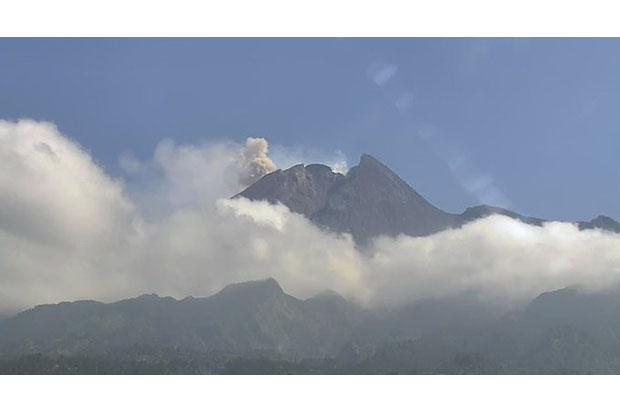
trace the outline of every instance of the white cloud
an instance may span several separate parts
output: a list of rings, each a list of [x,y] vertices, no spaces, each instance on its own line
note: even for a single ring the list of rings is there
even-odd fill
[[[117,249],[123,250],[139,238],[141,223],[131,202],[124,196],[122,184],[106,175],[80,147],[60,134],[53,124],[23,120],[18,122],[0,121],[0,309],[69,297],[85,296],[97,289],[104,291],[122,291],[127,278],[115,269],[118,265],[123,266],[123,255],[113,256]]]
[[[212,294],[229,283],[275,276],[289,294],[305,297],[327,288],[371,304],[402,303],[422,298],[472,292],[484,300],[508,305],[528,300],[541,292],[576,284],[595,290],[613,287],[620,281],[620,236],[596,230],[580,231],[572,224],[550,223],[538,228],[504,217],[494,216],[427,237],[378,238],[368,250],[358,250],[351,238],[321,231],[308,220],[282,206],[239,199],[227,199],[239,185],[239,166],[247,162],[242,145],[227,142],[210,145],[179,145],[167,140],[158,146],[151,161],[130,161],[126,183],[109,177],[84,150],[58,132],[53,125],[30,121],[0,122],[0,311],[42,303],[87,298],[111,300],[148,292],[178,296]],[[164,205],[157,214],[145,213],[147,200]]]
[[[378,65],[373,65],[369,68],[368,72],[370,77],[374,83],[381,87],[388,83],[396,74],[398,70],[397,66],[392,64],[382,64]]]
[[[224,141],[194,144],[178,144],[170,139],[163,140],[156,146],[152,160],[141,161],[129,154],[124,154],[119,160],[121,168],[128,174],[127,182],[131,197],[149,217],[162,216],[182,207],[212,204],[219,198],[231,196],[241,191],[264,175],[277,169],[276,164],[268,157],[268,142],[262,138],[247,138],[245,145],[230,141]]]
[[[113,235],[119,226],[123,226],[132,206],[124,197],[121,183],[109,177],[95,164],[90,156],[76,144],[62,137],[54,125],[24,120],[16,123],[0,121],[0,219],[6,230],[18,236],[24,233],[41,241],[58,242],[68,242],[74,237],[84,237]],[[101,227],[100,222],[106,222],[109,226]]]
[[[376,241],[374,257],[369,261],[369,273],[382,275],[370,282],[375,284],[369,287],[379,297],[387,297],[396,301],[406,301],[432,296],[443,296],[466,292],[476,292],[481,299],[509,305],[529,300],[542,292],[577,285],[594,291],[614,287],[620,282],[620,235],[596,230],[580,231],[576,225],[568,223],[551,222],[541,227],[528,225],[504,216],[492,216],[472,223],[458,229],[445,231],[428,237],[400,237],[396,239],[382,238]]]

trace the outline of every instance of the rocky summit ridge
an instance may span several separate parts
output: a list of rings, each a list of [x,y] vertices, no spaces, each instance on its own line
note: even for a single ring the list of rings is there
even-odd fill
[[[401,234],[413,236],[426,236],[450,228],[457,228],[469,222],[495,214],[507,216],[532,225],[541,225],[546,221],[540,218],[528,217],[506,209],[487,205],[480,205],[468,208],[461,214],[449,213],[433,205],[389,168],[370,155],[362,154],[358,165],[350,169],[346,175],[332,171],[329,166],[317,164],[306,165],[299,164],[285,170],[278,170],[265,176],[243,191],[235,196],[284,204],[292,211],[304,215],[318,225],[336,232],[351,234],[356,242],[363,244],[380,235],[395,236]],[[620,223],[606,216],[600,216],[590,221],[576,222],[582,230],[597,228],[620,233]]]

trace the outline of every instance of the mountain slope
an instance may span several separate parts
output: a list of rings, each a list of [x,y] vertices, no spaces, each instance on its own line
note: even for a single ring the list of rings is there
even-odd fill
[[[477,303],[473,296],[427,302],[394,309],[363,310],[330,291],[305,300],[300,300],[285,293],[274,279],[230,285],[211,297],[178,299],[146,295],[110,304],[87,301],[38,306],[0,323],[0,372],[86,372],[259,373],[424,373],[600,373],[620,373],[620,302],[618,293],[588,293],[573,289],[565,289],[542,294],[523,309],[507,315]]]
[[[507,209],[484,205],[468,208],[461,214],[452,214],[435,207],[387,167],[371,156],[365,154],[360,157],[360,162],[345,175],[334,172],[326,165],[297,165],[285,170],[279,170],[265,176],[248,188],[235,196],[284,204],[294,212],[303,214],[318,225],[336,232],[351,234],[356,242],[364,244],[374,237],[382,235],[393,236],[401,234],[416,236],[429,235],[450,228],[456,228],[473,221],[495,214],[504,215],[532,225],[541,225],[548,221],[539,218],[523,216]],[[620,233],[620,224],[607,216],[600,216],[590,221],[575,223],[582,229],[600,229]]]
[[[356,241],[363,243],[378,235],[389,235],[394,236],[402,233],[410,235],[427,235],[458,224],[458,216],[443,211],[432,205],[393,172],[370,155],[362,155],[359,164],[351,169],[346,176],[331,171],[328,167],[321,165],[297,165],[284,171],[280,170],[266,176],[236,196],[256,200],[266,200],[272,202],[281,202],[295,212],[303,214],[319,225],[338,232],[350,233]]]
[[[181,300],[153,295],[146,295],[109,304],[87,301],[38,306],[0,323],[0,355],[33,353],[66,354],[101,353],[112,349],[146,345],[202,351],[224,350],[240,354],[257,350],[271,350],[293,356],[321,356],[334,353],[350,339],[352,328],[358,320],[352,306],[341,298],[337,299],[339,305],[317,305],[315,300],[300,300],[285,293],[274,279],[229,285],[220,292],[208,298],[188,298]]]
[[[441,210],[432,205],[388,168],[369,155],[362,155],[359,165],[351,169],[344,180],[337,183],[330,191],[327,204],[312,216],[313,221],[339,232],[350,232],[356,240],[364,241],[379,235],[393,236],[403,233],[414,236],[431,234],[457,224],[457,217]]]

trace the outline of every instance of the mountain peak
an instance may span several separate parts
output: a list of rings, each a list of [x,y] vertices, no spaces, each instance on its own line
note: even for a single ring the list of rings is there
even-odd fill
[[[496,207],[485,204],[469,207],[460,215],[464,218],[468,220],[473,220],[483,218],[493,214],[509,216],[510,217],[515,218],[519,215],[509,210],[500,207]]]
[[[333,290],[329,289],[326,289],[319,292],[313,296],[308,299],[309,300],[333,300],[335,299],[340,300],[340,299],[344,300],[344,297],[338,293]]]
[[[328,166],[315,164],[306,166],[298,165],[283,171],[277,171],[264,177],[238,195],[255,200],[267,200],[272,203],[281,202],[294,212],[300,213],[321,226],[339,232],[351,234],[356,242],[363,243],[378,235],[397,235],[402,233],[415,236],[426,235],[451,226],[456,222],[456,217],[433,206],[391,170],[371,155],[362,154],[358,165],[354,167],[345,175],[335,173]]]
[[[272,277],[261,280],[241,282],[228,285],[222,289],[218,295],[239,294],[249,294],[256,293],[261,295],[266,294],[284,294],[283,290],[277,281]]]
[[[329,166],[322,164],[310,164],[306,166],[305,167],[306,170],[313,175],[318,176],[330,176],[334,174],[341,175],[343,175],[342,174],[335,172]]]
[[[379,162],[376,158],[368,154],[364,153],[362,153],[360,157],[359,165],[378,165],[385,166]]]
[[[618,227],[618,222],[616,221],[612,218],[608,216],[604,215],[599,215],[590,222],[597,227],[603,228]]]
[[[400,178],[389,168],[374,157],[370,155],[366,154],[362,154],[358,165],[356,169],[367,171],[375,171],[382,174],[388,175],[400,180]],[[407,185],[406,184],[403,180],[403,184]]]
[[[348,301],[344,297],[338,293],[330,289],[326,289],[305,300],[306,302],[311,303],[315,303],[319,305],[348,305]]]
[[[480,205],[468,208],[460,215],[448,213],[434,206],[389,168],[371,155],[362,153],[358,164],[350,169],[346,175],[334,172],[330,167],[321,164],[297,165],[285,170],[278,170],[263,177],[245,190],[235,196],[283,204],[293,212],[301,214],[320,226],[335,232],[351,234],[356,243],[361,246],[377,236],[396,236],[402,234],[412,236],[424,236],[451,228],[456,228],[468,223],[494,214],[506,216],[528,224],[540,226],[546,222],[542,219],[518,214],[507,209],[488,205]],[[590,221],[577,223],[580,229],[600,229],[620,233],[620,223],[609,217],[601,215]]]
[[[243,197],[253,200],[265,200],[272,203],[281,203],[285,205],[292,211],[310,217],[326,204],[329,190],[339,181],[345,178],[344,175],[334,173],[328,166],[315,164],[306,166],[299,164],[285,170],[279,170],[265,176],[234,197]]]
[[[492,206],[485,204],[483,204],[467,208],[460,216],[461,223],[467,223],[493,215],[502,215],[532,225],[541,226],[545,221],[541,219],[533,217],[525,216],[519,214],[504,208]]]
[[[608,216],[604,215],[598,215],[597,217],[588,222],[579,222],[578,224],[580,229],[596,229],[609,231],[619,233],[620,231],[620,222],[615,221],[614,219]]]

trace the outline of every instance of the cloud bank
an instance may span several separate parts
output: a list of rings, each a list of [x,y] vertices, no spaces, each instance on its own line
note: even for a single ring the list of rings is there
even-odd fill
[[[162,216],[184,206],[212,203],[219,198],[228,197],[239,192],[265,175],[276,170],[277,166],[268,156],[269,149],[267,141],[263,138],[255,138],[249,137],[244,145],[231,141],[223,141],[193,144],[178,144],[170,139],[163,140],[156,146],[152,159],[140,161],[130,154],[123,154],[120,159],[120,166],[126,174],[126,182],[128,195],[133,201],[141,206],[141,210],[149,216]]]
[[[277,167],[268,155],[266,140],[250,138],[243,144],[232,142],[186,145],[164,140],[156,147],[152,159],[143,161],[125,154],[120,161],[126,176],[111,178],[84,149],[60,133],[53,124],[24,120],[16,122],[0,121],[0,311],[19,309],[41,303],[90,298],[108,301],[148,292],[179,297],[210,295],[231,282],[276,277],[287,292],[304,298],[328,288],[372,306],[398,304],[429,297],[448,297],[465,292],[476,294],[481,300],[509,305],[529,300],[542,292],[577,284],[592,290],[614,288],[620,280],[620,236],[596,230],[579,231],[572,223],[549,223],[542,227],[530,226],[506,217],[494,216],[427,237],[378,238],[368,250],[357,249],[350,236],[323,232],[301,215],[293,214],[285,206],[230,198],[245,185]]]

